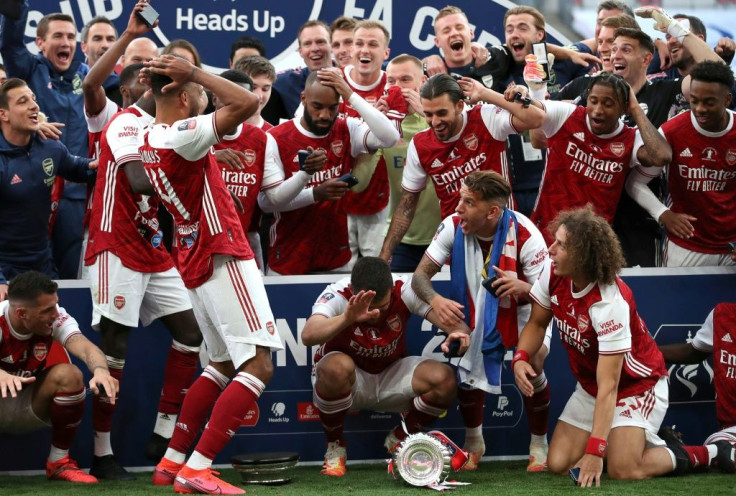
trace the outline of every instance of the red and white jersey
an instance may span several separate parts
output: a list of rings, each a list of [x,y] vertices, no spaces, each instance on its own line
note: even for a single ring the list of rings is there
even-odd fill
[[[399,359],[407,356],[406,337],[407,325],[411,312],[425,318],[432,308],[422,301],[411,289],[408,277],[393,275],[394,284],[391,290],[391,297],[389,305],[385,312],[383,320],[375,324],[366,323],[357,323],[345,328],[336,336],[316,349],[314,359],[315,364],[329,352],[338,351],[346,354],[353,359],[357,367],[371,374],[378,374]],[[321,294],[312,308],[312,315],[321,315],[330,318],[343,314],[353,293],[349,290],[350,278],[346,277],[327,287]]]
[[[261,117],[259,115],[259,123],[254,126],[258,128],[265,132],[267,132],[274,127],[274,126]]]
[[[281,275],[296,275],[329,270],[343,266],[350,260],[351,254],[348,241],[347,218],[340,201],[322,201],[306,207],[286,212],[275,213],[271,233],[268,266]],[[326,152],[327,158],[323,169],[313,174],[305,188],[311,188],[351,171],[356,155],[369,152],[366,141],[370,130],[366,124],[354,118],[337,118],[329,133],[324,136],[317,136],[302,127],[299,120],[295,118],[268,131],[275,139],[278,149],[277,160],[283,168],[286,180],[300,170],[297,151],[311,147],[315,150],[321,149]]]
[[[514,213],[518,222],[517,241],[517,274],[518,278],[531,284],[535,283],[541,273],[543,262],[547,259],[548,253],[547,246],[542,235],[529,218],[516,211]],[[452,215],[443,220],[438,227],[434,238],[426,250],[424,254],[440,268],[448,262],[452,254],[456,231],[460,221],[460,216]],[[493,238],[484,241],[473,235],[478,256],[482,259],[480,266],[481,268],[492,248]],[[469,298],[470,309],[468,322],[475,322],[475,313],[473,298]]]
[[[661,131],[672,148],[673,158],[667,173],[670,209],[674,212],[694,215],[698,220],[694,222],[695,232],[691,238],[685,239],[674,236],[668,237],[672,243],[692,251],[713,254],[724,254],[729,252],[728,243],[736,240],[736,155],[736,130],[734,126],[734,113],[728,110],[729,122],[724,132],[713,133],[702,129],[689,111],[675,117],[661,126]],[[659,169],[641,169],[647,175],[658,174]]]
[[[77,321],[62,308],[57,306],[59,317],[52,323],[52,333],[47,336],[41,336],[34,334],[20,334],[10,325],[9,310],[9,301],[0,301],[0,368],[10,374],[25,377],[33,376],[43,370],[54,340],[64,346],[69,338],[76,334],[81,334]]]
[[[224,136],[220,142],[214,145],[214,150],[231,149],[241,152],[245,155],[245,168],[240,170],[234,170],[225,164],[218,162],[224,182],[232,194],[238,198],[243,205],[244,212],[236,211],[239,218],[244,232],[251,230],[251,223],[255,213],[260,218],[260,212],[257,201],[259,191],[269,189],[277,186],[283,182],[283,169],[275,163],[277,147],[273,137],[268,135],[257,127],[244,123],[238,126],[234,134]]]
[[[605,135],[596,135],[590,130],[586,108],[565,102],[546,101],[547,118],[541,129],[548,138],[548,152],[546,165],[537,200],[531,218],[543,233],[548,242],[552,243],[553,237],[545,231],[560,211],[583,207],[590,202],[595,212],[612,223],[630,168],[638,164],[636,153],[641,143],[636,130],[621,123],[613,133]]]
[[[714,381],[716,392],[716,416],[722,430],[736,425],[736,303],[720,303],[711,311],[701,329],[699,329],[692,341],[692,346],[697,350],[713,354]]]
[[[239,221],[232,198],[222,178],[212,146],[220,140],[215,128],[214,113],[177,121],[170,126],[163,124],[154,124],[144,136],[144,142],[140,150],[141,158],[149,179],[175,223],[175,237],[177,257],[177,267],[187,288],[196,288],[209,279],[213,271],[212,257],[216,255],[229,255],[239,259],[252,259],[253,255]]]
[[[92,265],[99,254],[108,251],[116,255],[125,267],[138,272],[150,273],[167,271],[175,265],[162,243],[162,234],[157,216],[160,199],[133,193],[124,169],[127,163],[141,160],[139,149],[142,143],[144,130],[154,118],[138,107],[134,105],[115,115],[102,134],[97,175],[89,228],[89,239],[85,255],[85,265]]]
[[[463,123],[461,131],[447,141],[439,141],[431,128],[418,132],[409,144],[405,166],[403,171],[402,188],[411,192],[419,192],[425,190],[428,174],[433,181],[440,204],[442,218],[453,214],[459,200],[459,191],[465,177],[476,170],[492,170],[502,175],[507,181],[511,182],[505,150],[505,141],[508,136],[517,132],[512,125],[510,112],[493,105],[479,105],[462,112]],[[508,208],[514,208],[514,201],[512,197]]]
[[[533,286],[530,295],[532,299],[546,309],[551,310],[563,344],[567,350],[572,373],[585,391],[595,397],[597,393],[596,373],[599,355],[625,354],[618,388],[617,399],[639,395],[652,388],[660,378],[667,375],[663,357],[649,333],[645,323],[640,317],[630,288],[619,277],[614,284],[602,285],[594,282],[579,292],[574,292],[571,279],[554,275],[551,260],[545,263],[540,277]]]

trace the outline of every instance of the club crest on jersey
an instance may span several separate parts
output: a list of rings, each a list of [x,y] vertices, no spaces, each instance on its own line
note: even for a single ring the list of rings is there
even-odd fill
[[[45,343],[35,343],[33,350],[33,355],[36,360],[41,361],[45,359],[48,351]]]
[[[275,327],[273,322],[269,321],[268,323],[267,321],[266,328],[267,330],[270,335],[274,335],[275,333]]]
[[[473,132],[472,134],[463,138],[463,141],[466,147],[472,151],[476,150],[478,146],[478,138]]]
[[[331,148],[333,152],[337,157],[341,157],[342,156],[343,148],[343,141],[341,140],[336,140],[331,143]]]
[[[116,295],[114,298],[113,302],[116,309],[121,310],[125,305],[126,301],[124,296],[120,295]]]
[[[494,79],[492,75],[486,75],[481,77],[482,82],[486,88],[492,88],[494,81]]]
[[[736,151],[734,150],[729,149],[726,153],[726,161],[729,165],[733,166],[736,162]]]
[[[42,162],[41,164],[43,169],[47,176],[52,176],[54,168],[54,162],[52,158],[45,158]]]
[[[324,293],[317,301],[317,303],[326,303],[332,299],[333,299],[335,295],[332,293]]]
[[[590,322],[588,317],[587,314],[583,314],[579,315],[577,320],[578,330],[581,332],[586,332],[589,326]]]
[[[254,165],[256,159],[256,155],[255,151],[251,149],[248,149],[243,152],[245,161],[245,164],[250,167]]]
[[[196,128],[197,122],[195,119],[189,119],[180,123],[177,129],[180,131],[192,130]]]
[[[619,142],[614,142],[609,145],[609,147],[612,153],[613,153],[618,157],[619,157],[623,156],[625,149],[625,147],[623,143]]]
[[[398,315],[393,315],[391,318],[387,319],[387,323],[389,327],[393,332],[400,333],[402,329],[401,321]]]

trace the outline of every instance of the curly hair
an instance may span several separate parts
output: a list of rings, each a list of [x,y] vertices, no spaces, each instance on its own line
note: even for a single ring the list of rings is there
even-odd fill
[[[588,207],[560,212],[549,227],[550,233],[554,234],[560,226],[564,226],[567,232],[566,249],[571,260],[577,261],[581,274],[589,282],[597,282],[603,284],[612,284],[615,280],[618,273],[625,263],[622,249],[619,241],[613,230],[606,220],[594,213],[589,204]]]

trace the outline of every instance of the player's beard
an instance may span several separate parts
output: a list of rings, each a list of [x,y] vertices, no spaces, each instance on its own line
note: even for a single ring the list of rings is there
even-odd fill
[[[336,117],[330,121],[328,126],[324,127],[325,126],[318,127],[315,122],[311,117],[308,112],[305,111],[303,115],[306,124],[309,131],[316,135],[321,136],[327,135],[330,131],[336,119]],[[324,120],[319,122],[325,122]]]

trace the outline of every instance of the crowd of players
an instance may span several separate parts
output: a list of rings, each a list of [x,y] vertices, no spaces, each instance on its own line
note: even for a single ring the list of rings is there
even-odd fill
[[[402,412],[402,424],[389,433],[384,443],[389,452],[409,434],[424,430],[457,399],[466,430],[467,469],[475,468],[486,450],[481,427],[486,392],[497,393],[505,348],[517,348],[512,366],[523,395],[531,432],[529,471],[580,469],[580,485],[599,484],[604,454],[611,478],[637,479],[709,466],[733,472],[734,420],[728,361],[730,350],[720,350],[718,419],[724,429],[701,446],[686,446],[669,431],[658,432],[668,404],[665,363],[701,359],[736,318],[728,304],[718,306],[691,350],[658,350],[638,315],[631,291],[615,275],[622,266],[710,266],[736,264],[736,137],[731,110],[734,76],[724,61],[734,57],[734,41],[723,39],[711,50],[699,19],[647,7],[636,10],[638,18],[652,18],[667,40],[656,44],[640,30],[629,6],[608,0],[600,3],[595,38],[567,48],[547,44],[549,70],[528,59],[533,44],[545,41],[544,18],[534,7],[509,8],[503,22],[507,43],[496,48],[477,45],[468,19],[458,7],[443,7],[435,17],[435,42],[443,54],[422,61],[406,53],[390,58],[388,31],[379,21],[338,18],[332,25],[308,20],[296,34],[306,67],[277,74],[258,39],[244,37],[232,44],[231,69],[218,76],[203,71],[196,46],[178,39],[159,51],[138,14],[148,3],[139,1],[119,37],[110,20],[95,17],[80,33],[87,64],[74,59],[77,31],[71,16],[50,13],[37,24],[38,55],[30,55],[22,41],[29,4],[4,13],[0,47],[8,78],[0,87],[0,345],[3,430],[53,425],[48,477],[79,482],[133,478],[114,458],[110,434],[130,329],[160,318],[172,336],[154,432],[145,452],[158,463],[152,482],[186,492],[239,494],[242,490],[216,477],[210,465],[273,375],[270,351],[282,348],[261,275],[350,273],[319,295],[301,338],[315,347],[314,398],[326,434],[325,475],[345,475],[347,452],[341,425],[350,407]],[[43,369],[52,338],[60,342],[92,371],[94,456],[89,475],[67,455],[85,401],[82,374],[72,365]],[[554,319],[579,384],[547,445],[549,386],[543,371]],[[82,336],[75,320],[58,307],[53,278],[78,276],[90,283],[100,350]],[[406,356],[405,333],[409,313],[422,315],[449,335],[442,348],[463,355],[455,369],[432,360]],[[452,295],[436,294],[430,280],[446,263],[450,265]],[[193,383],[202,340],[210,362]]]

